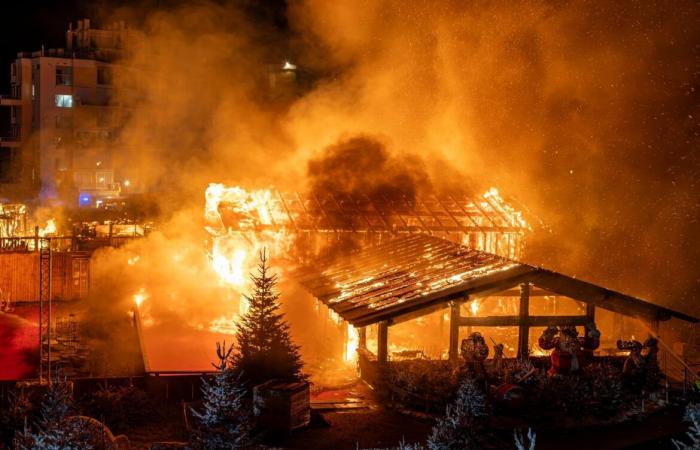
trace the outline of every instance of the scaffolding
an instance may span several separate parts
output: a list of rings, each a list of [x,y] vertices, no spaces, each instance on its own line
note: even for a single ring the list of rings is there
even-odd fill
[[[45,381],[51,382],[51,357],[52,335],[52,279],[52,259],[51,238],[38,238],[39,262],[39,375],[40,381]]]

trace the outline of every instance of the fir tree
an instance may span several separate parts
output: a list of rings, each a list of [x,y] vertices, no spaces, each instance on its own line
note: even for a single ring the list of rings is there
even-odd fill
[[[302,364],[299,349],[291,340],[288,324],[279,310],[279,295],[275,290],[277,275],[270,273],[267,258],[264,249],[260,254],[257,275],[250,274],[255,287],[252,296],[245,296],[249,304],[249,309],[237,326],[238,351],[233,358],[236,371],[252,386],[272,379],[301,380],[306,378],[301,373]]]
[[[536,446],[536,435],[534,431],[530,428],[528,428],[527,437],[527,442],[521,431],[517,430],[514,431],[514,438],[515,446],[516,450],[535,450]]]
[[[684,417],[685,420],[691,422],[688,432],[685,434],[688,436],[690,443],[685,443],[681,441],[673,439],[672,442],[678,450],[700,450],[700,406],[696,404],[689,404],[686,409],[686,413]]]
[[[223,345],[217,343],[218,364],[213,364],[217,371],[212,380],[202,379],[203,412],[192,410],[193,415],[199,420],[199,425],[193,433],[192,440],[189,448],[195,450],[234,450],[244,448],[248,445],[250,428],[249,423],[249,418],[244,405],[245,389],[231,369],[229,362],[233,347],[226,347],[225,341]]]
[[[88,431],[79,426],[79,422],[69,420],[69,415],[73,407],[73,402],[71,385],[68,381],[57,376],[55,380],[49,385],[41,404],[39,421],[36,427],[36,433],[26,428],[17,440],[17,447],[23,450],[94,450],[99,449],[91,441]]]
[[[487,416],[487,411],[485,395],[475,380],[468,377],[461,386],[453,403],[447,406],[445,418],[440,419],[432,431],[427,443],[429,450],[468,450],[481,448],[478,438],[478,433],[483,427],[483,423]]]

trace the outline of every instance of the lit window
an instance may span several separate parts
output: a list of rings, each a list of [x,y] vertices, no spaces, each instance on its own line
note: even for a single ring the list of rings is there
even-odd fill
[[[64,108],[72,108],[73,104],[73,95],[57,94],[55,97],[55,104],[57,107]]]

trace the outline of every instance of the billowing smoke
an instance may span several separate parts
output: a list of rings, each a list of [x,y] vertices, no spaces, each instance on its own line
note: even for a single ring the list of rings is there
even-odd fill
[[[480,188],[496,185],[506,197],[516,198],[551,227],[551,233],[536,230],[527,247],[528,260],[663,304],[697,312],[688,301],[700,284],[693,264],[700,256],[696,229],[700,214],[698,198],[698,120],[700,116],[698,52],[700,10],[694,2],[676,2],[672,8],[657,3],[589,2],[438,2],[306,0],[290,2],[285,15],[289,29],[252,16],[237,2],[215,2],[150,11],[117,11],[117,18],[142,17],[140,38],[123,65],[134,68],[121,74],[125,104],[133,105],[120,139],[127,150],[120,164],[142,188],[160,195],[160,210],[189,219],[163,223],[168,239],[150,238],[140,250],[157,254],[177,245],[202,247],[203,237],[182,224],[200,225],[204,189],[209,182],[296,189],[305,184],[314,192],[343,192],[410,197],[428,186],[473,184]],[[184,289],[186,294],[173,302],[165,294],[191,273],[159,270],[159,260],[141,266],[157,274],[159,299],[174,323],[219,309],[221,297],[214,288]],[[268,64],[281,64],[285,59],[320,76],[289,101],[272,100],[266,90]],[[212,280],[201,276],[200,286]]]
[[[423,163],[417,158],[402,153],[396,154],[389,153],[384,144],[377,139],[367,136],[356,136],[342,140],[324,149],[321,155],[310,160],[308,164],[308,182],[313,195],[320,199],[329,194],[337,195],[346,194],[356,198],[367,198],[381,201],[386,200],[414,202],[417,192],[429,188],[429,179]]]

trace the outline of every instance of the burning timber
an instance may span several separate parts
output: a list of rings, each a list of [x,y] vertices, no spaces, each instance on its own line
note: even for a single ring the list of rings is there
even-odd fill
[[[514,260],[468,248],[440,238],[418,234],[400,237],[380,245],[364,249],[328,267],[310,267],[298,270],[294,275],[313,295],[346,321],[358,329],[362,374],[370,377],[369,382],[377,382],[374,364],[385,364],[390,360],[389,328],[449,308],[449,361],[456,363],[459,356],[460,329],[478,327],[490,328],[517,327],[517,358],[527,358],[531,353],[529,342],[530,329],[536,327],[565,327],[590,325],[595,322],[597,310],[640,319],[647,323],[650,334],[658,335],[659,322],[674,318],[697,324],[697,318],[545,269],[524,264]],[[562,296],[582,303],[585,313],[572,315],[531,315],[530,298],[536,288],[538,296]],[[509,297],[518,296],[519,307],[516,314],[504,315],[494,307],[490,315],[463,313],[470,306],[489,297]],[[376,355],[369,351],[367,344],[367,329],[376,325]],[[407,351],[392,353],[398,357]]]
[[[219,184],[210,184],[206,194],[206,217],[210,230],[225,229],[240,232],[285,231],[306,240],[307,245],[316,248],[323,245],[321,241],[347,234],[364,235],[363,246],[404,234],[421,233],[432,235],[508,257],[517,258],[523,252],[525,235],[531,229],[520,213],[504,200],[494,187],[479,196],[464,192],[441,195],[429,194],[410,199],[405,197],[371,197],[364,195],[336,194],[328,193],[324,195],[282,192],[271,189],[247,191],[237,187],[229,187]]]

